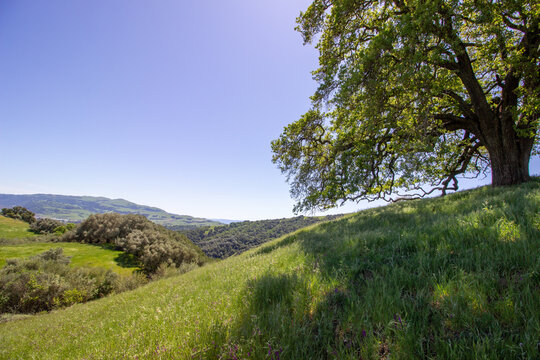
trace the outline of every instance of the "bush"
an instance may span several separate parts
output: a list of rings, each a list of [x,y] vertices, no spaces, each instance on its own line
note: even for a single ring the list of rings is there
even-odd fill
[[[114,213],[96,214],[92,215],[74,230],[63,235],[60,241],[74,241],[85,243],[113,244],[116,248],[134,256],[142,270],[148,275],[154,273],[160,265],[180,267],[184,263],[194,263],[201,265],[206,259],[201,250],[184,235],[167,229],[151,222],[141,215],[122,215]]]
[[[69,231],[73,230],[76,228],[76,224],[72,223],[66,223],[68,224],[64,224],[54,229],[54,233],[58,235],[60,235],[64,234]]]
[[[103,297],[114,292],[120,292],[133,289],[145,283],[140,274],[129,277],[122,277],[111,271],[100,268],[73,268],[69,266],[70,258],[65,256],[61,248],[55,248],[28,259],[9,259],[4,267],[0,271],[0,312],[25,313],[32,313],[50,310]]]
[[[35,214],[27,209],[23,207],[19,206],[16,206],[12,208],[4,208],[1,210],[1,214],[6,217],[17,219],[24,221],[30,224],[36,221]]]
[[[135,230],[126,237],[117,239],[116,244],[126,252],[134,255],[139,259],[140,265],[144,272],[150,274],[154,272],[163,264],[167,266],[179,266],[185,262],[190,263],[197,262],[199,255],[192,249],[179,242],[174,241],[166,232],[160,232],[153,230],[144,230],[146,231]]]
[[[47,218],[41,218],[30,224],[30,231],[31,231],[37,234],[49,234],[56,233],[56,230],[62,227],[66,227],[64,223],[60,221]]]
[[[85,243],[115,244],[116,238],[123,238],[129,235],[132,231],[137,230],[154,229],[157,225],[147,220],[144,216],[132,214],[126,215],[122,215],[115,213],[108,213],[104,214],[92,214],[73,231],[66,233],[62,239],[64,241],[73,241]]]

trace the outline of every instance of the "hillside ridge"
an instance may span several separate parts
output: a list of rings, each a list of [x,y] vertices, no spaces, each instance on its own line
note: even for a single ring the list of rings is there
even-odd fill
[[[116,199],[112,199],[105,197],[64,195],[54,194],[25,194],[21,195],[13,194],[0,194],[0,208],[18,206],[22,206],[33,212],[39,217],[46,217],[71,222],[80,222],[87,218],[91,214],[99,213],[114,212],[121,214],[140,214],[145,216],[150,220],[158,224],[165,226],[184,226],[188,227],[203,226],[220,225],[223,224],[212,220],[185,215],[181,215],[169,213],[159,208],[150,206],[137,204],[121,198]]]

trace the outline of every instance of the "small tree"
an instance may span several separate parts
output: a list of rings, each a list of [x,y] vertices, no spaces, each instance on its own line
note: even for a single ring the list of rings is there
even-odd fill
[[[307,44],[318,38],[320,68],[313,73],[320,85],[313,98],[313,109],[285,128],[281,136],[272,143],[273,160],[287,176],[292,187],[291,194],[299,200],[296,210],[333,207],[340,201],[369,199],[395,200],[401,196],[420,197],[439,189],[443,194],[458,187],[457,175],[468,173],[476,177],[490,168],[493,186],[517,184],[529,180],[529,162],[537,137],[540,108],[540,4],[536,1],[501,0],[491,1],[461,0],[335,0],[315,0],[298,19],[298,28]]]
[[[1,210],[1,214],[6,217],[8,217],[21,220],[26,222],[30,224],[36,221],[35,214],[27,209],[23,207],[19,206],[16,206],[12,208],[4,208]]]
[[[44,234],[55,233],[56,229],[66,226],[63,222],[57,220],[46,218],[41,218],[30,224],[30,231],[31,231],[37,234]]]

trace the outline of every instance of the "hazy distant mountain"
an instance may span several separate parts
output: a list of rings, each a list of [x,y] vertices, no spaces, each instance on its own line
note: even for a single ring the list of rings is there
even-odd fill
[[[43,194],[22,195],[0,194],[0,208],[9,208],[15,206],[22,206],[35,213],[39,217],[45,217],[63,220],[71,222],[79,222],[85,219],[90,215],[96,213],[116,212],[122,214],[142,214],[155,223],[167,226],[196,226],[219,225],[223,223],[202,218],[196,218],[191,216],[172,214],[158,208],[136,204],[123,199],[111,199],[103,197],[81,196],[74,196]]]
[[[210,219],[210,220],[225,224],[229,224],[238,222],[242,222],[246,220],[238,220],[222,219]]]

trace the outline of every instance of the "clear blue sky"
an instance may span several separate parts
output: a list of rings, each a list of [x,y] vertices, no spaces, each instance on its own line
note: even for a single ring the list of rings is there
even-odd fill
[[[309,0],[204,0],[192,1],[170,0],[109,0],[105,1],[71,0],[2,0],[0,4],[0,141],[3,154],[0,158],[0,193],[46,193],[102,196],[125,199],[142,204],[160,207],[170,212],[210,218],[249,219],[292,217],[292,205],[285,178],[271,162],[270,141],[278,137],[285,125],[295,120],[309,108],[309,97],[317,87],[309,72],[317,67],[317,51],[311,46],[302,46],[301,36],[294,31],[295,19],[310,4]],[[351,204],[331,213],[355,211],[367,204]],[[538,174],[537,160],[530,170]]]

